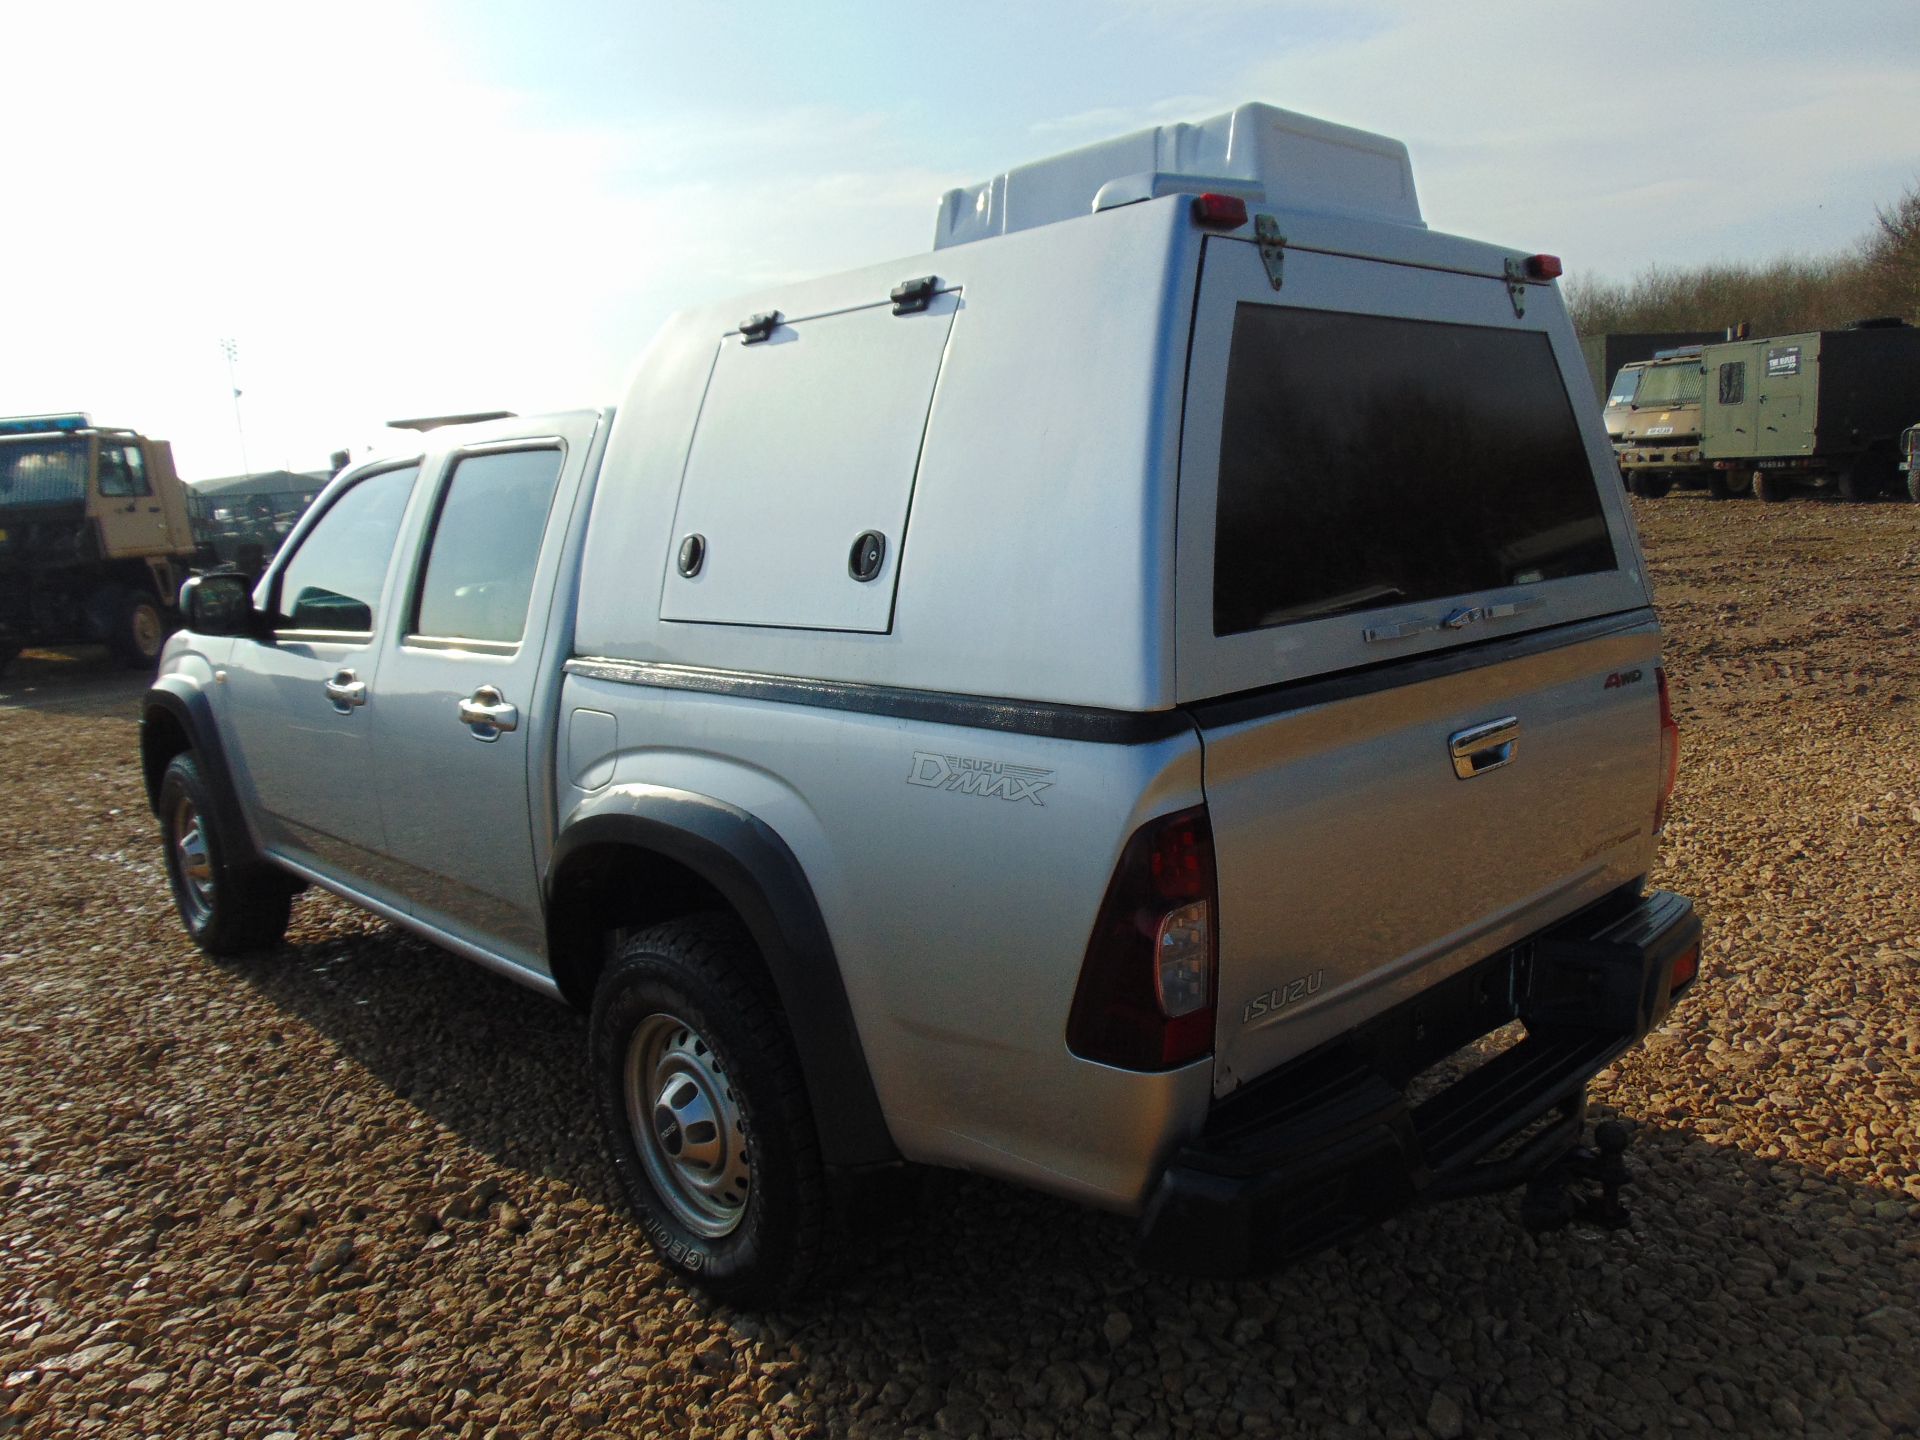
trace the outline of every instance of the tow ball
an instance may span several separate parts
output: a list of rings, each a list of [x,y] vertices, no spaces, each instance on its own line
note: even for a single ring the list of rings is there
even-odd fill
[[[1632,1215],[1620,1199],[1620,1190],[1632,1182],[1624,1156],[1632,1138],[1628,1126],[1616,1121],[1605,1121],[1595,1127],[1592,1146],[1576,1145],[1528,1181],[1521,1209],[1521,1222],[1531,1232],[1555,1231],[1577,1221],[1610,1230],[1628,1227]],[[1575,1187],[1575,1182],[1598,1183],[1599,1195]]]

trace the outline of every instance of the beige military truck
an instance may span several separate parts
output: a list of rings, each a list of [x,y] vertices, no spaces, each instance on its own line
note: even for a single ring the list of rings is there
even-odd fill
[[[1718,499],[1746,491],[1746,477],[1716,470],[1702,458],[1701,441],[1701,405],[1704,377],[1699,344],[1657,352],[1645,366],[1612,435],[1624,479],[1633,494],[1650,499],[1663,497],[1674,488],[1708,488]],[[1734,480],[1740,480],[1740,491],[1733,489]]]
[[[103,642],[130,667],[151,668],[174,624],[174,600],[196,554],[185,491],[174,469],[170,445],[124,429],[95,426],[84,413],[0,418],[0,670],[25,647]]]

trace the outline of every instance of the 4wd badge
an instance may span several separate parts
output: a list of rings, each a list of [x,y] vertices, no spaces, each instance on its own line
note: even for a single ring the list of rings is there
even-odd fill
[[[972,758],[915,751],[907,780],[909,784],[978,796],[991,796],[1007,801],[1027,800],[1041,806],[1040,792],[1052,784],[1053,771]]]

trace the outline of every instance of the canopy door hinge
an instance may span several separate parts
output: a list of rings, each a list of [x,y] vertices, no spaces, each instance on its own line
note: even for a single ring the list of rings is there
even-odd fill
[[[890,293],[893,314],[897,316],[923,312],[928,309],[938,287],[937,276],[928,275],[904,281],[894,287]]]
[[[1525,313],[1527,280],[1524,260],[1507,258],[1504,265],[1506,286],[1516,318],[1523,318]]]
[[[782,312],[774,311],[766,313],[756,314],[739,323],[739,329],[742,345],[749,345],[767,340],[784,318]]]
[[[1273,216],[1261,214],[1255,217],[1255,235],[1261,257],[1273,289],[1278,292],[1283,286],[1284,249],[1287,242]]]

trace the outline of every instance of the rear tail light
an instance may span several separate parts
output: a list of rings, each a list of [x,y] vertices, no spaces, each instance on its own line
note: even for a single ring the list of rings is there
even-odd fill
[[[1248,218],[1248,209],[1245,200],[1236,196],[1207,192],[1194,197],[1191,209],[1194,222],[1206,228],[1234,229],[1244,225]]]
[[[1134,1070],[1165,1070],[1210,1054],[1214,1031],[1217,955],[1217,902],[1213,844],[1205,806],[1160,817],[1137,830],[1122,853],[1092,931],[1068,1023],[1067,1042],[1073,1053],[1083,1058]]]
[[[1668,679],[1664,667],[1656,667],[1655,673],[1658,693],[1662,765],[1662,780],[1654,820],[1654,833],[1658,835],[1663,832],[1670,800],[1677,778],[1679,755],[1679,730],[1671,708]]]
[[[1697,943],[1676,957],[1670,972],[1670,995],[1677,995],[1693,983],[1698,974],[1700,954],[1700,949]]]

